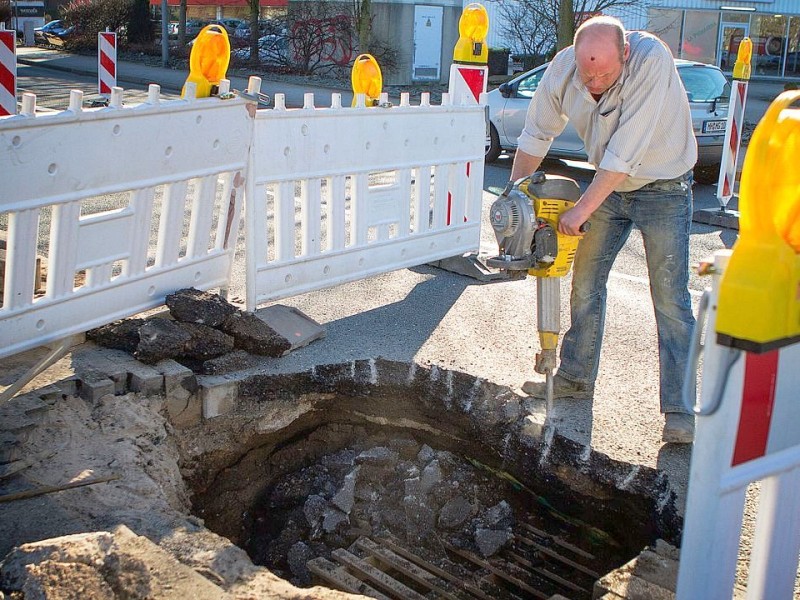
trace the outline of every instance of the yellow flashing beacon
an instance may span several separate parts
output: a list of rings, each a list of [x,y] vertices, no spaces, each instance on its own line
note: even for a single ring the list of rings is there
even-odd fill
[[[739,46],[736,60],[733,71],[733,78],[739,80],[750,80],[751,70],[752,42],[749,37],[744,37]]]
[[[361,54],[355,58],[351,73],[351,82],[354,95],[352,106],[355,106],[358,94],[365,94],[366,106],[378,106],[380,96],[382,89],[382,75],[381,70],[375,58],[369,54]]]
[[[221,80],[225,78],[230,59],[231,50],[227,32],[221,25],[212,24],[203,28],[195,39],[190,55],[190,72],[186,83],[193,82],[196,86],[196,98],[210,97]],[[185,96],[186,86],[185,83],[181,93],[181,97]]]
[[[489,27],[489,18],[485,7],[478,3],[471,3],[465,7],[459,21],[459,38],[454,48],[453,57],[453,62],[464,64],[488,64],[488,47],[485,40]]]
[[[800,171],[797,167],[797,158],[800,154],[800,108],[789,108],[800,99],[800,91],[783,92],[772,103],[754,131],[745,160],[740,189],[740,234],[721,279],[716,323],[717,343],[753,352],[765,352],[800,342]]]

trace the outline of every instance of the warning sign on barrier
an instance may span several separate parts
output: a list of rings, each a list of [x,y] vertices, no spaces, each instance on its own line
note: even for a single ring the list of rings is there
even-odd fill
[[[14,30],[0,30],[0,116],[14,115],[17,111],[17,102],[16,98],[17,92],[16,83],[17,79],[16,60],[16,43]]]
[[[98,32],[98,84],[99,94],[103,96],[110,96],[112,88],[117,85],[117,34],[113,32]]]

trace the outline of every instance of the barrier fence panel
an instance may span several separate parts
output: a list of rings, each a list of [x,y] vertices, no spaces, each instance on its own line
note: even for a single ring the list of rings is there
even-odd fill
[[[109,108],[81,111],[82,93],[73,91],[69,111],[34,118],[35,96],[25,95],[22,116],[0,119],[0,229],[7,239],[0,322],[0,357],[49,343],[164,303],[166,294],[187,286],[202,289],[228,286],[254,123],[244,100],[180,100],[158,103],[159,86],[151,86],[148,103],[131,108],[122,107],[122,90],[114,87]]]
[[[800,343],[759,354],[736,350],[716,344],[716,319],[719,277],[726,267],[729,252],[716,254],[714,284],[709,298],[704,298],[703,304],[708,306],[700,409],[708,415],[698,417],[697,430],[692,456],[677,592],[677,599],[731,600],[733,593],[747,489],[750,484],[758,483],[758,511],[748,567],[747,599],[792,599],[797,576],[800,547],[800,391]]]
[[[339,95],[334,93],[331,108],[314,108],[313,95],[307,95],[304,109],[284,110],[281,94],[276,97],[276,109],[257,111],[246,213],[247,236],[247,310],[254,310],[260,303],[476,250],[479,238],[485,132],[484,106],[452,106],[446,94],[441,105],[431,106],[424,95],[420,105],[411,106],[405,93],[398,107],[342,108]]]

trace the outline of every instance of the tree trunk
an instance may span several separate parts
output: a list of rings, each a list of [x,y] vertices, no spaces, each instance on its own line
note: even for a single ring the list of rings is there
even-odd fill
[[[250,58],[249,63],[253,66],[257,67],[259,64],[259,28],[260,6],[260,0],[249,0],[250,12]]]
[[[359,49],[361,53],[369,52],[371,40],[371,0],[362,0],[360,4],[360,8],[358,12],[357,25],[357,30]]]
[[[560,0],[559,11],[558,42],[557,48],[559,51],[573,44],[574,28],[574,21],[573,0]]]
[[[187,4],[187,0],[180,0],[178,26],[178,46],[182,52],[186,47],[186,24]]]

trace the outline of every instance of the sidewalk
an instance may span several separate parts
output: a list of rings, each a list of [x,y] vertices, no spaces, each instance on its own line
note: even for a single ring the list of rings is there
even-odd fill
[[[17,47],[18,63],[84,75],[97,76],[97,56],[74,54],[51,49],[35,47]],[[152,83],[159,84],[164,91],[179,93],[188,75],[188,71],[150,65],[143,63],[124,60],[118,60],[118,85],[132,84],[146,86]],[[353,97],[352,92],[345,89],[334,89],[313,84],[299,84],[262,78],[261,92],[273,98],[278,93],[284,93],[287,107],[303,107],[305,93],[314,93],[316,107],[330,106],[330,93],[341,93],[343,106],[351,105]],[[232,75],[229,70],[229,78],[232,90],[246,90],[248,85],[248,76]]]

